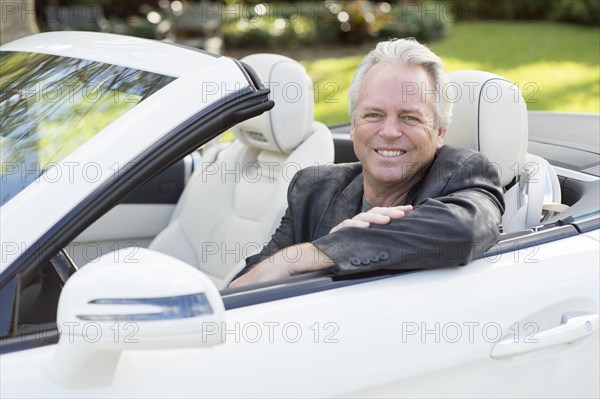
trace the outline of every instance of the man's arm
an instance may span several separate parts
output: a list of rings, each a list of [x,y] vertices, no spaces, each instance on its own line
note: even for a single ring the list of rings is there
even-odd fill
[[[303,243],[285,248],[264,259],[257,265],[244,274],[236,278],[229,286],[231,288],[288,277],[303,273],[325,269],[334,265],[334,261],[326,254],[310,243]],[[361,213],[352,218],[344,221],[332,228],[331,232],[351,227],[362,228],[367,228],[374,224],[386,224],[395,219],[402,219],[413,207],[409,205],[394,207],[376,207],[367,212]],[[277,244],[273,243],[273,248]]]
[[[455,165],[449,176],[428,176],[425,186],[440,185],[442,188],[436,197],[424,196],[402,220],[392,220],[389,224],[373,226],[367,230],[354,228],[343,229],[316,239],[312,243],[330,257],[336,264],[330,269],[338,274],[347,274],[380,269],[423,269],[461,265],[480,255],[497,241],[503,208],[503,197],[496,169],[492,167],[485,157],[478,153],[473,153],[459,165]]]
[[[248,272],[235,280],[229,285],[229,289],[251,284],[279,279],[296,275],[302,273],[324,269],[335,265],[332,259],[310,243],[302,243],[285,248],[259,263]]]

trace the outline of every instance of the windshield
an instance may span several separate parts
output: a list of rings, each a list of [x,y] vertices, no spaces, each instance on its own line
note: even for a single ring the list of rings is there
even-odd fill
[[[1,157],[0,206],[7,202],[55,163],[59,162],[123,114],[138,104],[147,97],[176,78],[125,67],[78,59],[42,54],[15,52],[0,52],[0,153]]]

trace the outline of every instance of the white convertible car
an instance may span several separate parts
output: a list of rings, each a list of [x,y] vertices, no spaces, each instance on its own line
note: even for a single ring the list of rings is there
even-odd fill
[[[387,270],[341,277],[324,271],[237,289],[225,288],[244,265],[244,258],[257,252],[267,242],[285,209],[287,184],[298,169],[318,163],[355,161],[346,125],[329,128],[314,120],[312,84],[301,65],[283,56],[260,54],[236,60],[170,44],[108,34],[55,32],[26,37],[1,47],[0,106],[1,128],[0,397],[470,397],[599,397],[599,225],[600,127],[598,115],[528,112],[517,88],[502,77],[477,70],[450,73],[455,115],[447,135],[449,143],[483,151],[501,172],[507,206],[500,240],[485,255],[462,267],[441,266],[433,270]],[[224,131],[236,138],[230,143],[218,138]],[[439,243],[446,260],[454,249]]]

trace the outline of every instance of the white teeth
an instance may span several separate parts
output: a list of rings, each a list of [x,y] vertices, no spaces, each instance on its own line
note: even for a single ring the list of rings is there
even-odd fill
[[[391,157],[403,155],[406,152],[397,150],[392,151],[388,150],[377,150],[376,152],[382,156]]]

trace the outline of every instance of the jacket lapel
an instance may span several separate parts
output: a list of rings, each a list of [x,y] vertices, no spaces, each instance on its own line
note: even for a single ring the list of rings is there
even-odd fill
[[[329,233],[331,229],[344,220],[349,219],[353,217],[360,212],[363,194],[363,177],[362,173],[358,173],[342,192],[338,190],[323,211],[321,219],[316,230],[316,236],[321,237]]]

